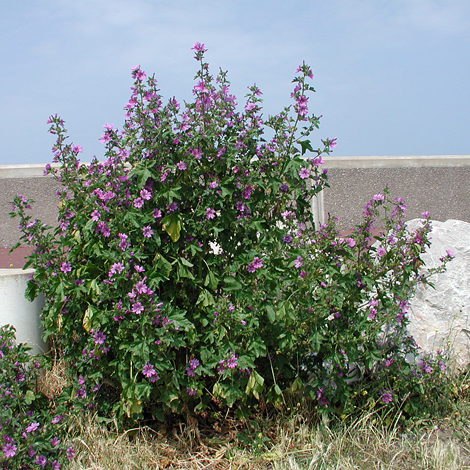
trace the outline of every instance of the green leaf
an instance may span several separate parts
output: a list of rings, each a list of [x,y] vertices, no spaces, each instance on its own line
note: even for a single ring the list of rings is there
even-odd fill
[[[194,265],[190,262],[184,258],[180,258],[179,261],[185,266],[189,267],[193,267]]]
[[[211,305],[215,305],[215,301],[211,293],[205,289],[202,289],[198,298],[196,305],[206,307]]]
[[[187,278],[193,280],[195,279],[191,272],[184,266],[178,262],[177,265],[177,272],[178,280],[180,280],[182,278]]]
[[[307,150],[312,152],[314,151],[309,140],[304,140],[306,141],[301,141],[299,142],[301,146],[302,150],[302,155],[304,155],[305,154]]]
[[[204,286],[208,287],[213,290],[214,290],[217,288],[218,282],[217,278],[215,276],[212,272],[213,271],[209,271],[205,279]]]
[[[290,387],[290,391],[293,393],[298,392],[296,391],[302,390],[303,386],[303,385],[302,381],[300,377],[297,377],[292,383]]]
[[[261,399],[259,394],[263,389],[264,382],[264,378],[255,371],[252,371],[246,387],[245,392],[248,395],[253,394],[257,400]]]
[[[172,266],[170,262],[164,258],[161,254],[157,253],[156,254],[154,258],[153,263],[160,270],[161,274],[167,278],[171,271],[172,270]]]
[[[28,301],[32,302],[36,297],[37,295],[37,291],[38,287],[35,282],[31,281],[28,281],[27,286],[25,292],[25,297]]]
[[[145,184],[148,178],[149,178],[153,175],[152,174],[147,167],[146,169],[146,167],[142,169],[140,168],[134,168],[130,173],[130,175],[134,175],[133,174],[137,175],[138,179],[137,183],[139,188],[142,188]]]
[[[180,218],[178,214],[172,213],[162,218],[162,227],[165,232],[169,235],[173,242],[177,242],[180,237],[181,226],[182,226]]]
[[[273,324],[276,318],[276,313],[273,307],[269,305],[267,307],[266,305],[267,316],[270,322]]]
[[[223,282],[227,285],[223,287],[225,291],[235,291],[240,290],[244,287],[243,286],[238,280],[233,277],[225,277]]]
[[[217,383],[214,384],[212,392],[215,397],[218,397],[225,398],[228,396],[227,392],[221,384],[217,382]]]
[[[27,405],[31,405],[31,404],[35,399],[36,398],[34,394],[31,390],[28,390],[25,395],[24,398],[24,400]]]
[[[85,312],[84,317],[83,315],[82,325],[86,332],[87,331],[89,333],[91,329],[92,325],[93,310],[90,305]]]

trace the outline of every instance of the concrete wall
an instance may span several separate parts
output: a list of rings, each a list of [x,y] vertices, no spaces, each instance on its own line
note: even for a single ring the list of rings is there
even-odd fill
[[[421,156],[417,157],[325,157],[325,166],[328,170],[330,188],[326,188],[317,200],[318,211],[325,216],[329,213],[339,218],[338,226],[342,231],[352,228],[361,221],[362,209],[374,194],[381,192],[386,185],[389,189],[392,197],[401,197],[407,203],[407,219],[419,218],[423,211],[429,211],[433,220],[445,221],[449,219],[455,219],[470,222],[470,156]]]
[[[318,215],[317,220],[325,220],[326,214],[330,213],[339,219],[338,227],[342,230],[352,229],[361,219],[362,208],[373,195],[381,191],[387,184],[393,197],[399,196],[406,201],[408,208],[408,219],[418,218],[424,210],[430,211],[432,219],[443,221],[450,219],[456,219],[470,222],[470,156],[401,156],[399,157],[325,157],[325,166],[328,170],[330,185],[315,201],[314,210]],[[42,176],[45,164],[37,165],[14,165],[0,166],[0,248],[8,248],[15,244],[19,237],[18,219],[10,219],[8,215],[11,209],[10,203],[17,192],[36,201],[31,214],[49,225],[54,225],[58,199],[55,193],[59,186],[52,178]]]
[[[11,219],[8,214],[12,211],[11,202],[17,193],[35,201],[31,215],[36,218],[49,225],[55,225],[56,221],[56,211],[58,200],[59,200],[55,193],[59,186],[52,177],[44,177],[43,175],[45,164],[37,165],[6,165],[0,166],[0,248],[9,248],[17,242],[21,233],[18,228],[19,222],[18,218]]]

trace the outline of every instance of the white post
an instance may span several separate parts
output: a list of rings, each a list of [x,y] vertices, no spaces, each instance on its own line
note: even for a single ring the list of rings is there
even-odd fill
[[[315,230],[319,230],[320,224],[325,224],[324,203],[324,195],[322,190],[313,197],[311,203],[311,208],[314,219],[315,225]]]
[[[40,327],[40,314],[44,304],[44,297],[41,293],[33,302],[29,302],[25,297],[25,291],[28,278],[34,271],[33,269],[22,270],[20,269],[0,269],[0,325],[10,324],[16,328],[16,338],[18,343],[26,343],[32,348],[31,353],[36,354],[47,352],[47,346],[41,338],[42,331]]]

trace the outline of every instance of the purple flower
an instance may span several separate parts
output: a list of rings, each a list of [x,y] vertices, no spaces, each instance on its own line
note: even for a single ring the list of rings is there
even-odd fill
[[[389,393],[383,393],[381,397],[382,402],[387,403],[393,402],[392,401],[392,395]]]
[[[157,381],[158,380],[158,376],[156,370],[155,372],[154,366],[147,361],[143,368],[142,372],[145,377],[149,379],[153,383]]]
[[[60,443],[60,441],[55,435],[50,441],[52,446],[55,447]]]
[[[16,375],[15,380],[16,383],[20,383],[24,381],[25,380],[25,376],[24,373],[21,372]]]
[[[177,168],[182,171],[187,169],[187,164],[185,162],[181,161],[179,161],[176,165]]]
[[[94,210],[91,214],[91,219],[96,222],[99,220],[100,216],[100,214],[98,210]]]
[[[217,181],[211,181],[213,182],[209,183],[209,187],[210,189],[214,189],[218,187],[219,185]]]
[[[382,194],[378,193],[373,196],[373,200],[376,201],[384,201],[384,196]]]
[[[112,277],[113,275],[117,273],[121,273],[124,269],[124,267],[122,263],[118,262],[119,263],[113,263],[109,272],[108,273],[108,277]]]
[[[168,212],[172,212],[176,210],[178,206],[177,202],[173,202],[166,207],[166,208]]]
[[[296,268],[300,268],[301,267],[303,263],[302,262],[302,257],[298,256],[296,260],[294,261],[294,265]]]
[[[328,401],[324,395],[323,394],[323,388],[319,388],[317,391],[317,396],[318,402],[320,406],[324,406],[328,405]]]
[[[284,235],[283,238],[283,242],[287,243],[291,243],[293,239],[292,236],[288,235]]]
[[[169,170],[165,170],[162,174],[160,178],[160,180],[161,182],[165,182],[169,172]]]
[[[144,203],[143,199],[141,197],[137,197],[133,202],[134,207],[138,209],[142,207]]]
[[[450,250],[446,250],[447,257],[448,255],[449,257],[454,258],[455,256],[454,252]]]
[[[237,365],[237,360],[238,356],[234,354],[226,361],[226,366],[230,369],[234,369]]]
[[[143,227],[142,232],[143,232],[143,236],[147,238],[151,238],[154,232],[153,231],[150,226],[151,225],[147,225],[149,226]]]
[[[74,456],[76,451],[75,450],[73,446],[73,445],[68,448],[67,447],[66,453],[67,459],[72,460]]]
[[[14,457],[16,453],[17,447],[14,443],[7,443],[7,444],[3,446],[2,450],[5,456],[5,457],[9,458]]]
[[[71,265],[67,262],[62,262],[61,265],[60,270],[64,273],[70,272],[71,270]]]
[[[382,257],[386,254],[386,250],[382,247],[379,247],[377,250],[377,252],[378,256]]]
[[[97,227],[98,231],[100,231],[103,235],[105,237],[109,237],[110,235],[110,230],[106,225],[104,222],[98,222]]]
[[[104,344],[105,340],[106,340],[106,336],[102,331],[98,330],[93,336],[95,345],[96,344]]]
[[[196,160],[200,160],[202,157],[202,150],[200,149],[192,149],[188,152],[190,152]],[[201,89],[200,91],[208,91],[204,86],[204,82],[199,82],[199,85],[203,87],[205,89],[203,90]],[[196,88],[198,87],[193,87]]]
[[[308,107],[307,103],[309,98],[303,95],[300,95],[296,100],[296,105],[297,113],[301,116],[305,116],[308,112]]]
[[[144,309],[144,308],[140,302],[135,302],[132,307],[131,311],[137,314],[140,314]]]
[[[150,295],[150,290],[145,283],[146,277],[144,277],[144,279],[136,283],[135,288],[138,294],[146,294]]]
[[[63,416],[61,415],[56,415],[51,421],[52,424],[56,424],[60,422],[63,418]]]
[[[207,207],[205,216],[207,220],[211,219],[214,219],[215,217],[215,210]]]
[[[30,426],[29,424],[25,430],[26,433],[29,433],[34,431],[39,427],[39,423],[31,423]]]
[[[198,42],[195,42],[191,48],[191,50],[196,50],[196,52],[204,52],[207,50],[203,47],[205,47],[205,45]]]
[[[302,168],[298,173],[300,178],[302,179],[306,179],[310,177],[310,170],[307,168]]]
[[[242,197],[247,200],[250,200],[252,191],[253,191],[253,188],[251,184],[250,184],[246,186],[242,192]]]
[[[251,273],[260,268],[263,266],[263,259],[262,259],[258,257],[254,257],[253,262],[249,265],[247,267],[247,271]]]
[[[152,195],[151,191],[147,190],[148,189],[143,189],[140,191],[140,195],[142,199],[146,200],[150,200],[152,196]]]
[[[197,389],[193,388],[187,388],[186,391],[188,395],[193,396],[197,393]]]
[[[132,67],[132,75],[134,76],[136,80],[141,81],[146,78],[146,73],[142,70],[141,70],[139,65]]]
[[[43,467],[46,465],[47,461],[46,457],[42,455],[40,455],[36,457],[35,463]]]
[[[121,233],[119,233],[118,236],[120,239],[120,241],[118,245],[121,249],[123,251],[125,251],[130,245],[129,241],[128,243],[127,241],[128,235]]]
[[[137,295],[134,289],[133,289],[129,292],[127,293],[129,294],[127,294],[130,299],[132,299],[136,298]]]

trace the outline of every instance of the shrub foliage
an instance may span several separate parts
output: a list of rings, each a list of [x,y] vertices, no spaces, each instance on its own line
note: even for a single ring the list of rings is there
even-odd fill
[[[56,116],[50,117],[50,132],[58,138],[53,148],[55,164],[45,171],[61,183],[57,228],[48,227],[29,216],[30,200],[17,195],[13,215],[21,218],[21,241],[34,247],[27,265],[36,268],[26,293],[31,300],[42,290],[47,300],[41,316],[46,339],[52,340],[75,377],[75,397],[92,397],[101,414],[115,413],[123,422],[149,416],[162,419],[169,413],[184,413],[235,406],[240,413],[262,401],[280,407],[292,396],[313,400],[321,410],[347,412],[358,406],[411,406],[424,395],[425,372],[405,358],[419,354],[406,332],[408,302],[417,284],[427,280],[419,270],[421,254],[429,243],[429,215],[423,217],[423,227],[410,235],[404,224],[405,203],[399,199],[390,202],[386,191],[375,195],[364,210],[364,220],[348,238],[340,237],[332,217],[326,225],[315,226],[311,210],[312,199],[327,183],[327,172],[321,170],[322,157],[335,147],[335,138],[322,141],[322,147],[314,150],[308,136],[320,123],[308,110],[311,69],[302,63],[294,79],[293,104],[265,121],[261,113],[261,93],[256,86],[251,87],[240,112],[223,71],[214,80],[205,61],[203,44],[193,45],[200,68],[195,78],[194,102],[181,104],[173,98],[164,105],[154,77],[148,77],[138,66],[132,70],[134,81],[122,132],[107,124],[100,140],[107,145],[104,160],[83,164],[77,159],[82,147],[68,142],[63,120]],[[379,218],[387,229],[379,247],[372,245],[372,231]]]

